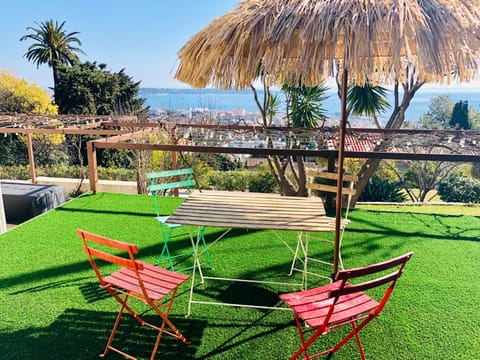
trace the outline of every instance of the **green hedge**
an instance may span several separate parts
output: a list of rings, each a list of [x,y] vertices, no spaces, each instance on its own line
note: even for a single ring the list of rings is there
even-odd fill
[[[208,170],[201,177],[199,187],[205,189],[210,189],[234,191],[241,191],[264,192],[264,193],[275,192],[276,186],[274,179],[268,169],[261,168],[257,170],[251,171],[244,169],[224,171],[216,170]],[[37,176],[41,176],[61,178],[72,178],[77,179],[81,177],[81,168],[77,166],[70,166],[61,165],[57,166],[36,167]],[[98,178],[104,180],[136,181],[136,174],[135,170],[120,168],[112,168],[98,167]],[[20,165],[18,166],[4,166],[0,167],[0,179],[25,180],[30,179],[30,173],[29,166]],[[88,169],[84,168],[85,177],[88,177]],[[201,168],[197,171],[202,172]]]
[[[81,178],[81,167],[75,166],[57,165],[59,166],[36,167],[36,175],[41,176],[63,178]],[[119,168],[110,168],[98,167],[98,177],[103,180],[136,181],[136,174],[135,170]],[[24,180],[31,179],[29,166],[20,165],[18,166],[0,166],[0,179]],[[88,177],[88,169],[84,168],[85,177]]]
[[[240,169],[236,170],[222,171],[216,170],[208,171],[208,184],[204,184],[204,188],[219,190],[236,191],[245,191],[269,193],[276,191],[276,184],[272,175],[268,170],[260,169],[251,171],[244,169]]]

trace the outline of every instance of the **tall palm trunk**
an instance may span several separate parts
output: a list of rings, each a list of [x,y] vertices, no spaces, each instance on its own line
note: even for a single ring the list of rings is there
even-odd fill
[[[53,79],[53,86],[54,100],[55,104],[59,104],[60,103],[58,97],[57,91],[58,79],[58,70],[57,65],[55,60],[52,65]]]

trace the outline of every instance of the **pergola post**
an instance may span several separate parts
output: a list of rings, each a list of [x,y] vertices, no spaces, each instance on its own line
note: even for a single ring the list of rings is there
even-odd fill
[[[95,194],[97,190],[98,186],[98,179],[97,162],[96,149],[94,145],[94,141],[92,140],[87,142],[87,159],[88,163],[89,175],[90,190]]]
[[[177,151],[172,151],[171,153],[172,165],[172,169],[178,169],[178,156]],[[177,145],[176,130],[176,126],[173,126],[170,131],[170,134],[173,144]],[[174,188],[173,191],[173,195],[177,197],[179,196],[179,190],[178,188]]]
[[[0,234],[5,233],[7,230],[6,218],[4,204],[3,199],[3,195],[1,181],[0,182]]]
[[[29,164],[31,181],[34,185],[37,181],[36,176],[36,172],[34,156],[33,149],[32,136],[31,132],[28,131],[26,134],[27,144],[27,149],[29,161]]]

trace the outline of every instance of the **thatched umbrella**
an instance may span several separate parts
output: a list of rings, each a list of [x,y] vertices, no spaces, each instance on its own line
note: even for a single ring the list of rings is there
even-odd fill
[[[317,85],[339,70],[342,80],[342,94],[338,162],[338,178],[334,259],[334,273],[338,271],[341,206],[341,180],[343,176],[344,138],[346,120],[346,90],[348,84],[383,83],[402,82],[408,78],[408,71],[413,70],[422,81],[449,82],[453,78],[463,81],[468,81],[478,76],[478,65],[475,58],[480,47],[480,11],[477,4],[479,0],[245,0],[234,10],[215,20],[191,38],[179,52],[180,62],[175,78],[201,89],[209,85],[223,89],[241,89],[250,87],[258,72],[259,66],[275,84],[288,83],[292,84]]]

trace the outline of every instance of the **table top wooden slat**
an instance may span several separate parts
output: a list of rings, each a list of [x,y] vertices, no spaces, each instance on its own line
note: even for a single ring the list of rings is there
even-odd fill
[[[248,192],[216,192],[204,191],[200,192],[195,192],[188,197],[168,219],[169,223],[188,225],[231,228],[282,230],[324,232],[334,231],[335,225],[334,219],[326,216],[322,200],[317,198],[281,196],[277,194],[252,193]]]

